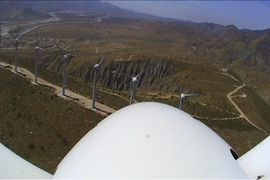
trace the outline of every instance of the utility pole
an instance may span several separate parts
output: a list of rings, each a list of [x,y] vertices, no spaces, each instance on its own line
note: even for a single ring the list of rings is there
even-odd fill
[[[136,75],[137,76],[132,77],[131,82],[131,93],[130,100],[130,104],[133,104],[134,102],[134,100],[136,96],[136,90],[138,83],[138,77],[142,74],[140,73]]]
[[[99,70],[102,63],[104,59],[104,56],[100,61],[99,63],[94,65],[94,82],[93,86],[92,99],[92,109],[96,109],[95,105],[96,97],[96,85],[97,77],[97,73]]]

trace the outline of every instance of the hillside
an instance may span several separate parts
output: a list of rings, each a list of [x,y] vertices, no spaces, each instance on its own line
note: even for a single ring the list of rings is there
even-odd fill
[[[97,62],[102,56],[106,57],[105,62],[101,69],[98,79],[101,87],[105,89],[113,89],[125,94],[127,98],[129,94],[130,82],[131,75],[142,73],[138,86],[139,88],[138,93],[147,96],[154,93],[158,96],[164,96],[173,95],[178,96],[183,92],[193,92],[206,95],[199,99],[200,103],[213,105],[231,111],[235,111],[225,96],[241,83],[245,83],[254,90],[247,78],[243,78],[244,74],[251,71],[244,71],[244,67],[253,68],[259,71],[263,74],[269,68],[267,55],[265,55],[263,60],[256,64],[250,64],[247,57],[256,59],[258,54],[267,53],[262,47],[268,48],[267,41],[262,40],[269,36],[268,31],[254,31],[240,30],[233,26],[225,26],[207,23],[177,22],[171,22],[158,20],[138,18],[109,17],[98,23],[95,18],[81,19],[80,14],[73,14],[71,24],[67,13],[62,17],[61,24],[53,23],[37,29],[37,33],[42,37],[41,44],[44,47],[48,47],[48,54],[39,64],[48,71],[61,75],[63,63],[61,58],[64,53],[58,49],[49,47],[59,47],[64,48],[68,46],[71,51],[78,57],[69,63],[68,70],[69,75],[77,80],[82,81],[81,85],[86,87],[85,83],[93,82],[93,64]],[[24,39],[24,48],[30,48],[34,46],[33,40],[36,34],[30,33]],[[30,49],[21,64],[27,65],[27,68],[31,67],[32,61],[32,54]],[[269,119],[265,116],[262,119],[258,110],[253,117],[255,122],[257,117],[269,123]],[[211,109],[210,117],[218,117],[220,113]],[[240,80],[236,82],[225,77],[232,75]],[[245,50],[242,48],[253,49],[245,52],[249,55],[238,56]],[[262,98],[269,97],[269,92],[263,90]],[[209,113],[202,110],[195,115],[202,116]],[[125,102],[120,102],[115,104],[117,110]],[[89,91],[77,88],[76,91],[87,92],[88,96]],[[268,111],[270,108],[266,105],[260,104],[266,106],[263,111]],[[192,114],[196,113],[194,109],[187,110]],[[229,74],[227,74],[221,69],[229,69]],[[257,89],[262,89],[262,84],[258,84]],[[107,102],[104,98],[103,103],[113,103],[114,101]],[[111,73],[115,70],[117,72],[113,77]],[[58,83],[61,83],[61,77],[59,77]],[[230,117],[230,115],[224,115],[224,117]],[[78,22],[74,23],[76,17]],[[242,71],[237,70],[241,67]]]
[[[179,94],[184,93],[197,93],[201,95],[186,100],[183,110],[207,125],[222,137],[241,155],[253,147],[270,133],[270,30],[255,31],[247,30],[241,30],[232,25],[226,26],[209,23],[196,23],[155,17],[124,10],[99,1],[81,1],[77,2],[67,1],[21,1],[7,3],[19,9],[14,11],[10,9],[16,19],[23,14],[28,17],[26,12],[54,15],[56,20],[26,24],[23,18],[10,26],[7,22],[3,26],[13,32],[25,32],[19,43],[18,58],[19,65],[34,73],[34,48],[36,44],[36,33],[39,37],[40,45],[46,52],[39,61],[39,74],[45,80],[62,87],[63,57],[64,53],[71,53],[76,56],[67,63],[68,83],[68,88],[78,94],[88,97],[92,94],[94,66],[102,57],[106,57],[97,76],[98,82],[97,101],[117,110],[129,104],[130,87],[131,77],[141,72],[138,84],[136,101],[159,101],[179,108]],[[1,121],[0,128],[4,127],[1,141],[9,147],[28,159],[44,168],[53,172],[55,166],[78,139],[101,120],[100,116],[77,105],[58,98],[48,88],[32,86],[29,82],[10,73],[0,69],[0,77],[2,89],[9,89],[0,93],[3,104],[0,108]],[[13,39],[8,37],[3,40],[3,48],[0,53],[0,60],[14,65]],[[24,122],[18,125],[22,131],[15,136],[15,124],[19,122]],[[32,137],[28,131],[29,127],[40,135]],[[42,147],[41,142],[47,142],[46,147]],[[56,147],[52,153],[49,146]],[[237,109],[234,103],[239,107],[242,113]],[[36,121],[41,125],[36,125]],[[21,144],[27,142],[25,146]],[[26,8],[27,12],[22,10]]]
[[[29,82],[20,77],[0,68],[0,88],[6,90],[0,92],[0,97],[1,101],[0,106],[0,141],[9,148],[22,157],[40,167],[50,172],[54,172],[58,164],[62,159],[79,140],[102,119],[102,117],[88,110],[82,108],[76,104],[59,98],[50,91],[52,90],[45,87],[40,87],[34,86]]]

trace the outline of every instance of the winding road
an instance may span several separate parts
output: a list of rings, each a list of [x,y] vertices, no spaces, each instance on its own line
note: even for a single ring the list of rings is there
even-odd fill
[[[236,97],[234,96],[232,96],[236,93],[241,89],[246,86],[245,85],[245,84],[240,85],[242,86],[237,86],[236,89],[235,89],[229,93],[227,94],[227,98],[240,114],[240,118],[243,118],[244,119],[250,124],[257,129],[261,131],[266,133],[267,132],[263,129],[254,124],[245,114],[233,100],[233,97]]]
[[[240,114],[239,117],[244,119],[251,125],[257,129],[265,133],[267,133],[266,131],[253,123],[240,108],[233,100],[234,97],[239,97],[246,98],[246,94],[239,95],[235,95],[239,90],[246,86],[247,85],[243,84],[239,86],[235,86],[237,87],[232,91],[227,94],[227,97],[230,102],[235,108],[239,113]],[[220,73],[228,77],[229,77],[235,81],[238,82],[240,81],[232,75],[227,72],[228,70],[225,68],[221,68],[222,73]]]

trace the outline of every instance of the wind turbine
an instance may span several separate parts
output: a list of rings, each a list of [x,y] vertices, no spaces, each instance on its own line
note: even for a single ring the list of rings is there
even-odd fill
[[[14,46],[15,44],[15,72],[19,72],[17,70],[18,63],[17,60],[17,56],[18,44],[20,37],[18,36],[14,36],[13,34],[9,33],[11,36],[12,37],[13,37],[15,41]]]
[[[94,82],[92,96],[92,107],[91,105],[92,109],[93,109],[97,108],[95,107],[96,95],[96,85],[97,75],[97,71],[99,70],[102,63],[104,59],[104,56],[100,61],[99,63],[94,65]]]
[[[190,97],[199,96],[202,94],[191,94],[181,93],[180,97],[180,101],[179,108],[180,109],[182,110],[184,103],[185,99]]]
[[[71,59],[75,57],[75,56],[70,53],[68,53],[69,51],[69,47],[66,46],[66,44],[64,48],[60,47],[56,42],[55,44],[56,48],[59,49],[60,52],[64,54],[63,57],[63,70],[62,74],[63,76],[62,91],[62,96],[66,96],[65,92],[67,81],[67,75],[66,71],[67,61],[68,63]]]
[[[2,29],[2,22],[0,22],[0,50],[1,52],[2,42],[2,38],[3,34]]]
[[[113,75],[112,80],[112,94],[114,91],[114,83],[116,78],[117,70],[118,69],[116,69],[112,71],[112,77]]]
[[[132,77],[131,80],[131,93],[130,100],[130,104],[133,104],[134,103],[134,99],[136,95],[136,90],[138,83],[138,77],[142,74],[140,73],[138,74],[137,75]]]
[[[36,53],[35,66],[35,83],[38,84],[38,64],[40,52],[45,53],[45,52],[40,46],[39,39],[38,41],[38,37],[36,34],[36,38],[37,46],[35,48]]]
[[[66,69],[67,61],[68,61],[72,60],[70,59],[74,57],[72,54],[68,53],[69,54],[65,54],[63,57],[63,62],[64,60],[63,67],[63,77],[62,92],[62,96],[66,96],[65,92],[66,84],[67,77],[65,76],[67,76],[66,73]]]

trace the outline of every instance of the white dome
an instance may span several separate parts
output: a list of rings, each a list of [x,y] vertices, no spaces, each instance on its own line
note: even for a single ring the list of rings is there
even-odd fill
[[[34,165],[25,160],[10,150],[0,143],[0,179],[51,179],[52,175],[48,173]]]
[[[238,160],[239,163],[244,170],[250,178],[255,179],[256,179],[260,176],[264,178],[265,179],[270,179],[270,167],[269,169],[270,161],[270,154],[269,156],[270,150],[270,136],[267,137],[267,138],[252,149],[245,154],[240,158]]]
[[[230,151],[230,146],[209,128],[186,113],[170,106],[158,103],[138,103],[122,109],[114,113],[105,119],[100,123],[94,129],[87,133],[67,155],[60,164],[53,178],[156,178],[248,178],[244,172],[232,155]]]

